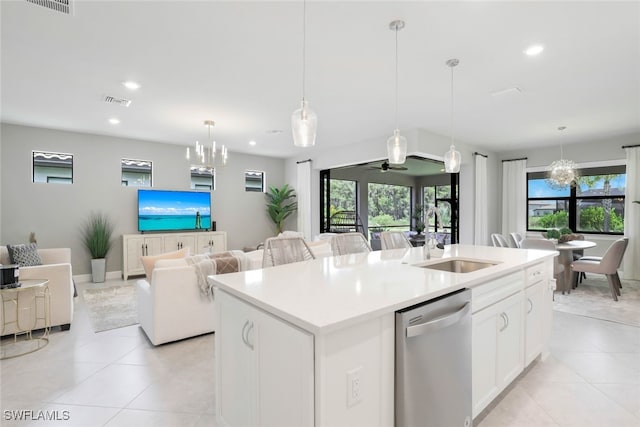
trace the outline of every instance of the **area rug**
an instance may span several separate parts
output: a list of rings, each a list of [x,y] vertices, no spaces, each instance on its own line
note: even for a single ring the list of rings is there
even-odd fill
[[[124,327],[138,323],[137,314],[137,302],[135,285],[120,285],[103,288],[91,288],[83,290],[83,297],[89,318],[95,332],[99,332]]]
[[[608,283],[605,277],[591,274],[587,274],[588,278],[572,290],[570,294],[555,293],[554,310],[574,314],[640,327],[640,281],[628,280],[622,280],[622,290],[617,302],[613,300]]]

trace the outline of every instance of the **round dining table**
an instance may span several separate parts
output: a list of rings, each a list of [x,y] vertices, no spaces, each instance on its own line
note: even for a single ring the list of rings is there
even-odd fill
[[[571,264],[573,261],[573,251],[592,248],[596,246],[595,242],[583,240],[573,240],[561,243],[556,243],[556,248],[560,254],[559,257],[559,262],[564,265],[564,284],[563,288],[570,292],[572,287],[571,278],[572,277]]]

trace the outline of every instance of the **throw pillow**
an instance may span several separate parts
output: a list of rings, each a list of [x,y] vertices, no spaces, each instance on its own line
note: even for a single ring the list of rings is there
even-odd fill
[[[189,248],[184,248],[177,251],[173,252],[166,253],[154,256],[142,256],[141,259],[145,272],[147,280],[151,285],[152,274],[156,261],[162,259],[173,259],[184,258],[189,255]]]
[[[30,244],[7,245],[7,249],[9,253],[10,260],[12,264],[17,264],[21,267],[33,266],[42,265],[42,261],[38,252],[37,251],[37,247],[35,243],[28,243]]]

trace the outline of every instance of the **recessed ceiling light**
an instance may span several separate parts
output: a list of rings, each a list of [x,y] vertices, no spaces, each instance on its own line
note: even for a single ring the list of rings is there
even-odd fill
[[[545,48],[541,45],[532,45],[525,50],[524,53],[529,56],[535,56],[541,53],[544,49]]]
[[[251,140],[250,142],[249,140],[249,144],[250,146],[254,146],[256,145],[256,141],[255,140]]]
[[[124,81],[122,84],[127,88],[131,90],[136,90],[140,88],[141,86],[140,84],[134,81]]]
[[[266,133],[271,134],[279,134],[284,132],[283,130],[279,129],[270,129],[272,130],[267,130]]]
[[[116,125],[114,124],[119,124],[120,122],[121,121],[117,118],[110,118],[109,121],[109,123],[113,124]]]

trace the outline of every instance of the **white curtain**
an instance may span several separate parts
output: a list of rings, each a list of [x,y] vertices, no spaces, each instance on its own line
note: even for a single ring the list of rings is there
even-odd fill
[[[475,191],[474,244],[477,245],[489,245],[488,222],[488,213],[487,162],[487,158],[476,153],[475,158]]]
[[[526,233],[526,209],[527,205],[526,194],[526,175],[525,171],[526,165],[526,160],[503,161],[503,175],[502,180],[503,184],[502,199],[502,234],[507,236],[512,232],[518,232],[524,237]]]
[[[625,149],[627,154],[626,177],[625,208],[625,217],[624,224],[625,236],[629,238],[629,243],[625,254],[623,268],[623,278],[630,279],[640,280],[640,204],[632,202],[640,200],[640,147],[629,147]]]
[[[311,241],[311,160],[310,160],[297,163],[297,201],[298,205],[297,214],[297,231],[303,234],[304,239]]]

